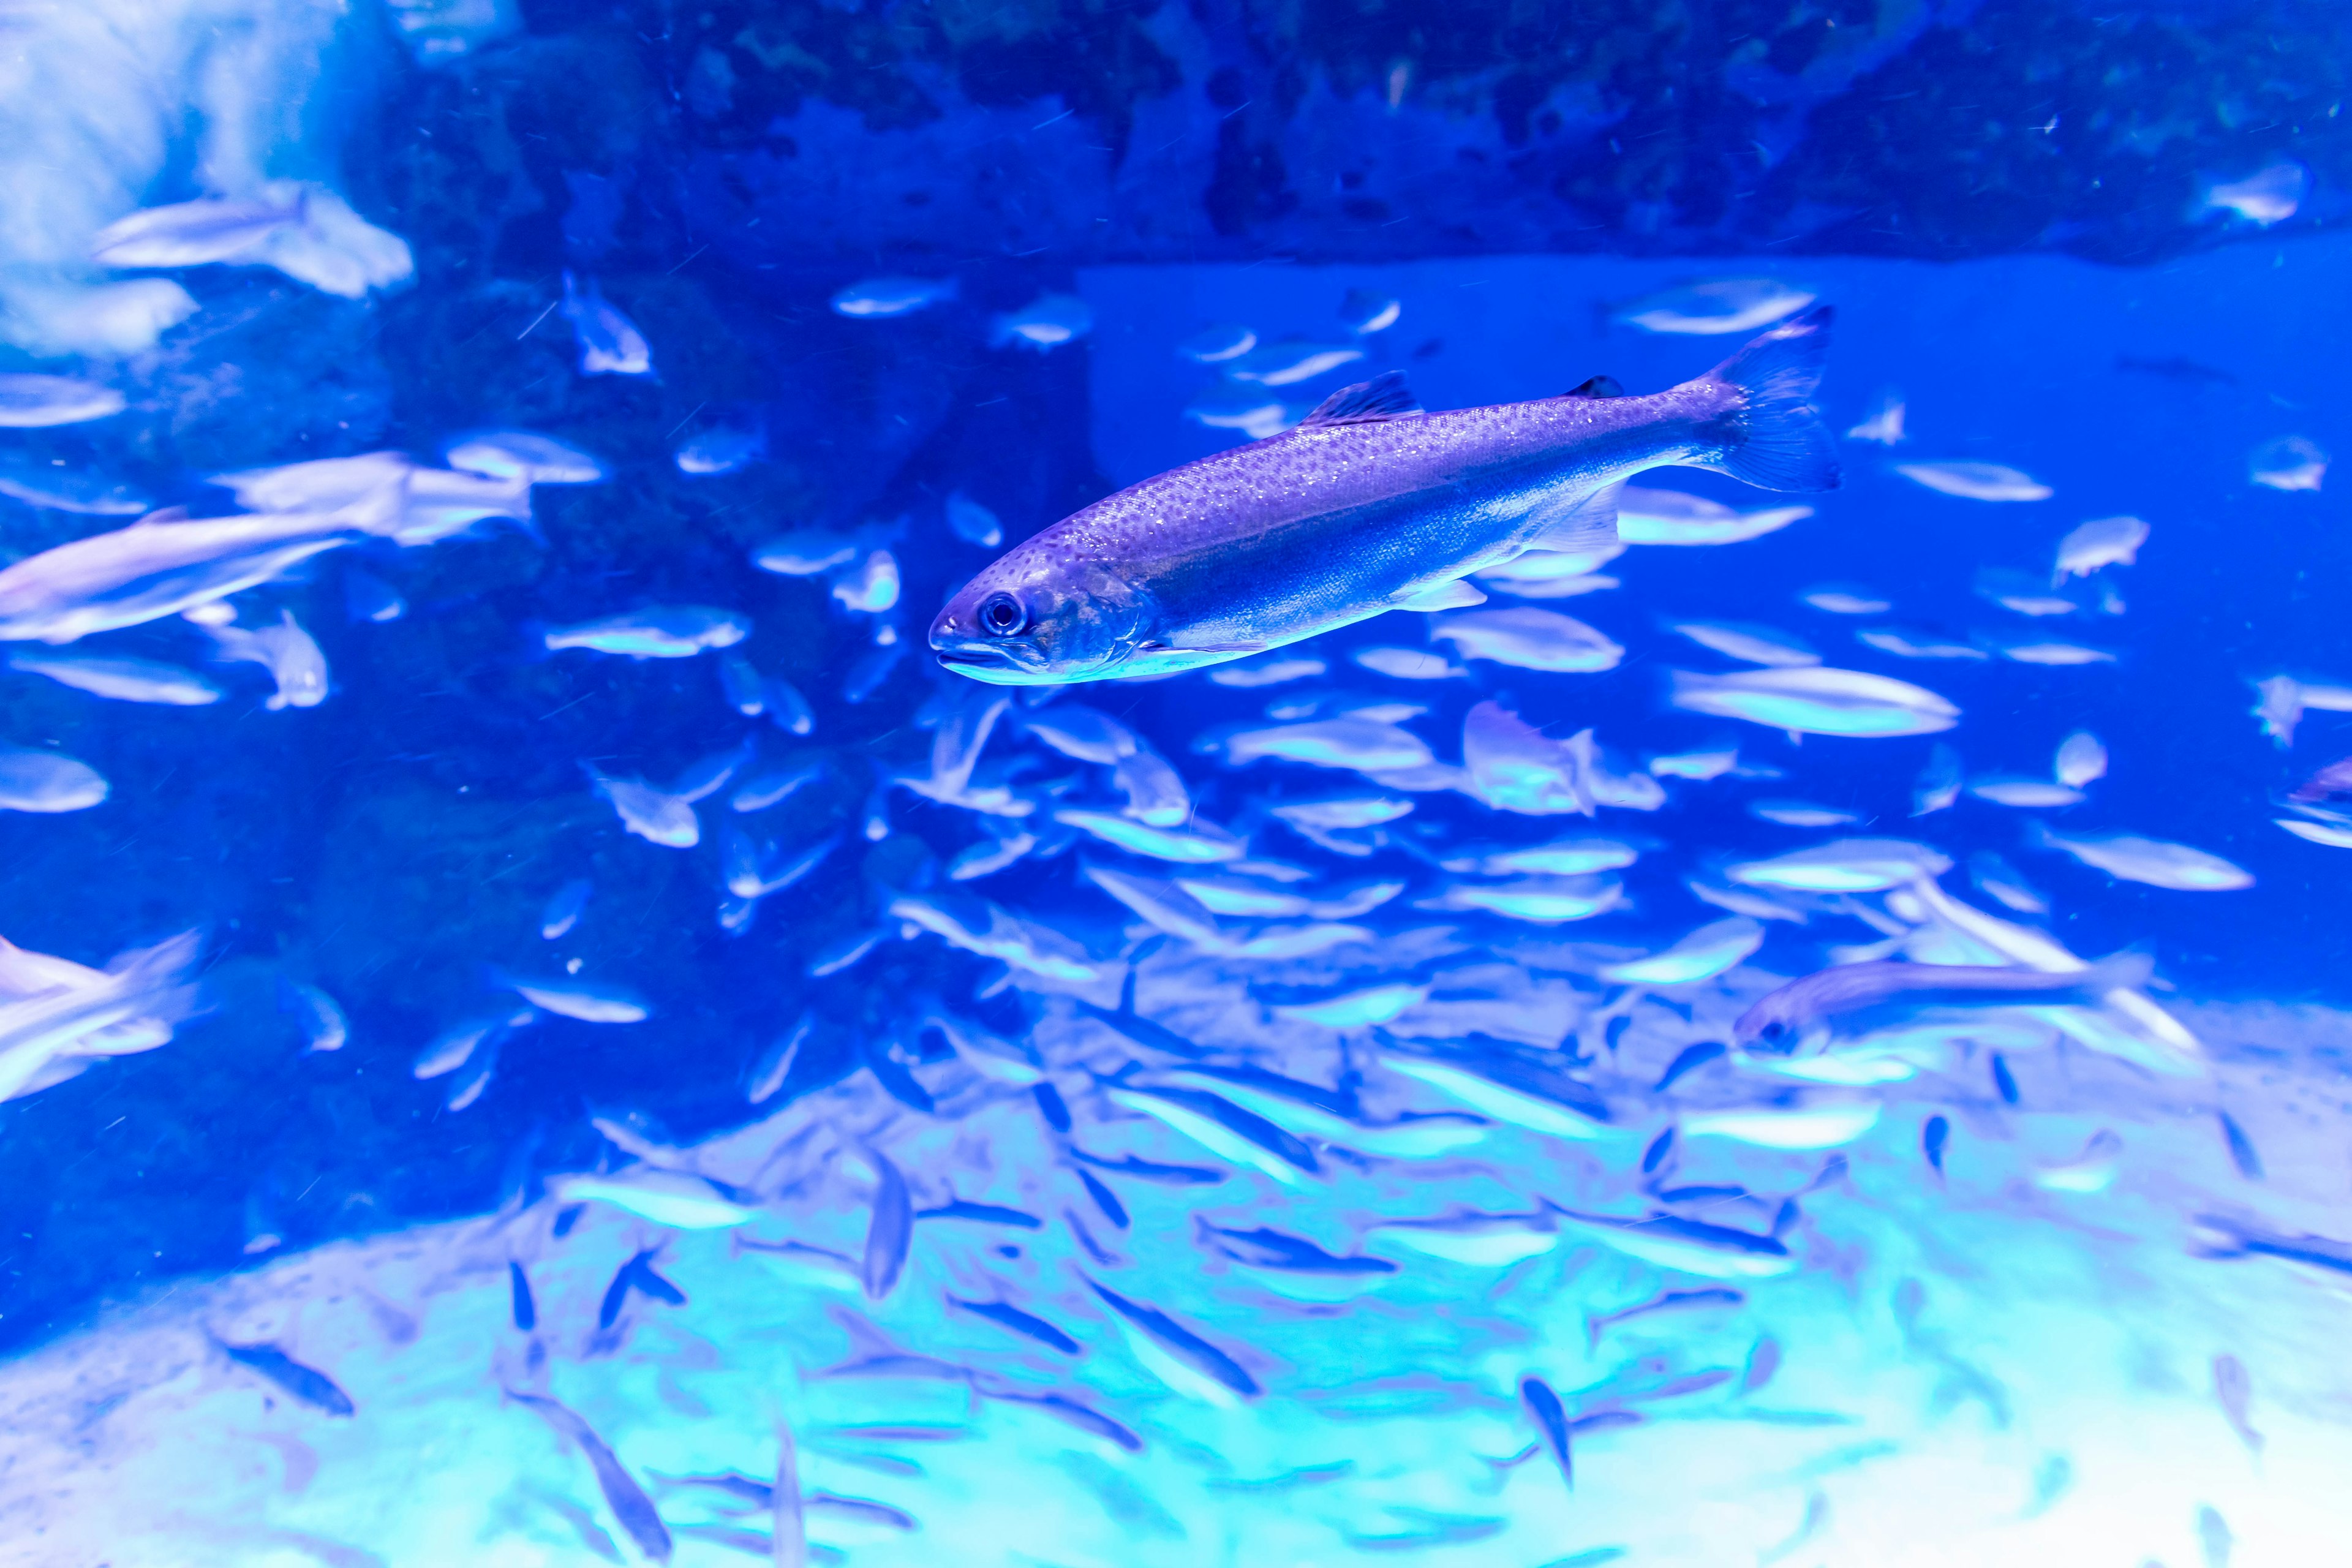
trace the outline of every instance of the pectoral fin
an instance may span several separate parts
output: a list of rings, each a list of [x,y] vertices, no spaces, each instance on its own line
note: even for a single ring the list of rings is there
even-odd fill
[[[1401,601],[1396,608],[1423,612],[1467,607],[1486,603],[1488,595],[1465,580],[1457,579],[1444,584],[1407,600]]]

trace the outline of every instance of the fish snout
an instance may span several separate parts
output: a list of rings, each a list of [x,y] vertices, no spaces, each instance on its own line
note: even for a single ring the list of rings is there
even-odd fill
[[[1777,997],[1768,996],[1743,1012],[1733,1024],[1733,1044],[1740,1049],[1760,1049],[1769,1052],[1785,1052],[1793,1045],[1795,1032],[1790,1022],[1773,1005]]]
[[[1032,645],[1033,618],[1027,601],[1020,595],[1001,589],[982,595],[962,594],[944,606],[932,622],[927,641],[938,660],[943,666],[976,679],[1000,683],[1017,683],[1034,678],[1030,669],[1040,651]]]
[[[1017,676],[1020,668],[1004,643],[977,634],[972,626],[951,606],[936,616],[927,639],[937,661],[943,668],[982,680],[1000,682]]]

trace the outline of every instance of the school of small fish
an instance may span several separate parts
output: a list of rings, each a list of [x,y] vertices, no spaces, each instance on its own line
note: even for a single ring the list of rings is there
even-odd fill
[[[2133,760],[2078,727],[2042,756],[1965,763],[1969,713],[1930,686],[1844,660],[1968,661],[2062,708],[2077,670],[2128,658],[2043,625],[2122,625],[2119,580],[2157,531],[2130,515],[2084,520],[1973,584],[1995,623],[1958,636],[1886,622],[1900,596],[1845,582],[1804,590],[1812,625],[1561,611],[1552,600],[1642,592],[1642,547],[1736,547],[1837,504],[1735,505],[1662,486],[1675,464],[1794,491],[1834,483],[1833,439],[1812,404],[1829,316],[1803,287],[1734,278],[1607,306],[1622,328],[1754,341],[1710,374],[1638,398],[1601,377],[1545,402],[1426,415],[1395,372],[1306,397],[1377,354],[1411,300],[1355,289],[1320,336],[1204,324],[1179,354],[1213,377],[1185,417],[1252,443],[1113,497],[1043,532],[944,486],[926,510],[845,526],[785,519],[732,570],[866,640],[823,691],[753,665],[736,604],[633,602],[519,628],[517,654],[643,683],[698,670],[740,721],[677,773],[578,758],[573,804],[698,885],[727,938],[792,911],[775,956],[845,1003],[707,1044],[741,1065],[741,1126],[692,1143],[600,1102],[593,1169],[516,1168],[498,1213],[294,1254],[139,1305],[0,1368],[0,1563],[1163,1564],[1809,1563],[2323,1561],[2343,1542],[2342,1305],[2352,1230],[2306,1152],[2341,1085],[2274,1086],[2273,1011],[2180,998],[2145,952],[2074,952],[2053,894],[2230,894],[2254,879],[2222,855],[2098,816],[2101,783]],[[6,678],[69,688],[123,726],[182,707],[238,745],[337,693],[302,574],[331,564],[351,636],[425,637],[432,616],[359,563],[504,527],[535,538],[534,488],[614,481],[621,465],[543,431],[456,433],[433,464],[384,450],[206,477],[203,500],[161,508],[102,477],[0,466],[0,493],[102,525],[0,568]],[[512,1041],[577,1024],[612,1039],[677,1005],[660,975],[584,973],[563,940],[612,910],[584,864],[553,885],[472,1008],[409,1042],[371,1042],[326,990],[289,968],[276,995],[310,1054],[394,1047],[396,1089],[451,1119],[497,1095]],[[171,1039],[205,1005],[195,931],[89,966],[0,942],[0,1100],[37,1093]],[[404,277],[407,249],[321,188],[131,213],[91,253],[116,268],[262,265],[348,299]],[[2054,489],[2002,463],[1860,456],[1917,437],[1885,392],[1843,448],[1937,498],[2021,514]],[[588,275],[563,272],[545,302],[578,376],[656,377],[663,350]],[[93,811],[132,784],[31,737],[0,738],[0,811]],[[1665,752],[1576,721],[1577,681],[1643,663],[1664,714],[1721,721],[1717,742]],[[790,432],[719,405],[657,444],[669,481],[698,485],[789,457]],[[955,277],[873,276],[814,300],[865,333],[966,310]],[[1107,331],[1080,295],[1053,290],[971,327],[1013,364]],[[0,375],[0,426],[38,430],[129,412],[99,380]],[[2264,813],[2312,849],[2352,848],[2352,759],[2320,769]],[[919,764],[829,745],[824,715],[908,689]],[[1902,798],[1856,801],[1823,745],[1911,739],[1929,760]],[[2253,683],[2262,734],[2286,748],[2308,711],[2352,711],[2352,683],[2282,671]],[[2213,209],[2265,225],[2302,198],[2301,166],[2211,186]],[[1703,800],[1784,834],[1772,852],[1717,846],[1661,811]],[[1214,721],[1145,729],[1127,679],[1185,681]],[[2253,483],[2315,490],[2326,457],[2299,437],[2255,457]],[[971,573],[922,636],[910,565],[953,549]],[[2005,813],[2020,860],[1937,847],[1958,812]],[[894,943],[928,956],[932,989],[870,990],[860,968]],[[1419,532],[1374,562],[1328,521],[1353,507]],[[1401,430],[1487,441],[1423,486]],[[121,652],[106,636],[173,620],[186,664]],[[854,860],[874,899],[820,904],[810,889]],[[1324,499],[1261,517],[1272,474]],[[2057,1359],[2088,1369],[2057,1391],[2034,1375]]]

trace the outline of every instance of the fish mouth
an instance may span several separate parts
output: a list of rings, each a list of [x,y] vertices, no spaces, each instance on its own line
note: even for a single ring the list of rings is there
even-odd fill
[[[934,647],[933,654],[940,667],[987,684],[1006,685],[1035,684],[1043,679],[1029,669],[1009,649],[992,644],[982,643]]]
[[[1013,686],[1052,684],[1052,677],[1035,673],[1003,657],[978,657],[958,650],[936,650],[935,657],[941,667],[986,684]]]
[[[1014,668],[1013,661],[1003,653],[984,644],[968,647],[934,648],[935,656],[941,666],[999,668]]]

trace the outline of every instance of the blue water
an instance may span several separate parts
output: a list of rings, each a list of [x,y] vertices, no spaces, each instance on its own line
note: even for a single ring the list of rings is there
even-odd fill
[[[2347,1539],[2347,995],[2341,799],[2299,785],[2352,745],[2337,364],[2352,339],[2322,113],[2177,153],[2152,242],[2083,239],[2107,209],[1936,245],[1737,231],[1658,195],[1549,230],[1529,134],[1606,145],[1616,119],[1476,60],[1361,76],[1221,19],[1147,13],[1102,57],[1013,7],[942,10],[962,83],[827,66],[883,9],[607,19],[542,6],[401,5],[341,26],[279,3],[228,7],[248,51],[230,73],[195,7],[28,29],[24,57],[85,101],[0,86],[23,165],[7,226],[0,376],[66,376],[90,407],[23,415],[56,385],[0,379],[0,1564],[2314,1564]],[[1381,617],[1211,671],[1007,692],[937,667],[925,642],[937,607],[994,557],[1082,505],[1247,438],[1200,409],[1273,403],[1269,428],[1391,369],[1433,410],[1552,397],[1601,373],[1641,395],[1701,375],[1755,331],[1645,331],[1640,304],[1721,279],[1768,279],[1836,312],[1820,414],[1839,433],[1899,403],[1900,440],[1840,439],[1841,489],[1785,498],[1682,468],[1637,475],[1629,536],[1681,505],[1810,510],[1741,542],[1624,545],[1558,595]],[[1934,733],[1803,734],[1675,706],[1676,674],[1750,668],[1670,627],[1692,620],[1759,626],[1958,712]],[[1737,1022],[1782,984],[1842,965],[1964,965],[2042,977],[2120,953],[2116,989],[2021,994],[1958,1016],[1914,1001],[1782,1055]],[[320,516],[317,554],[233,582],[212,544],[178,591],[101,630],[38,616],[107,597],[73,563],[184,529],[193,518]],[[1948,47],[1901,18],[1744,89],[1785,117]],[[1464,742],[1508,712],[1593,809],[1518,810]],[[1566,674],[1461,642],[1501,610],[1567,616],[1620,652]],[[1182,347],[1228,325],[1347,351],[1329,370],[1269,388]],[[2138,518],[2147,542],[2027,615],[2078,524]],[[1914,873],[1804,885],[1772,867],[1854,838],[1901,840]],[[2232,216],[2191,192],[2293,163],[2301,215]],[[2050,785],[2060,743],[2087,732],[2103,759],[2072,803],[2004,804],[1969,786]],[[1407,759],[1300,758],[1296,727],[1347,717]],[[1496,856],[1601,839],[1596,871],[1532,888]],[[1996,463],[2035,499],[1970,500],[1897,468]],[[518,432],[559,441],[581,474],[501,479]],[[153,209],[181,251],[102,263],[127,215]],[[2189,852],[2208,888],[2110,853],[2118,833]],[[126,658],[168,667],[178,700],[104,695]],[[1286,174],[1249,142],[1304,102]],[[1895,625],[1948,647],[1910,659],[1856,637]],[[1675,132],[1698,163],[1738,139],[1702,116]],[[1351,289],[1397,306],[1368,333],[1340,318]],[[1698,932],[1720,962],[1637,968]],[[2031,633],[2086,662],[2006,658]],[[214,482],[266,469],[281,499]]]

